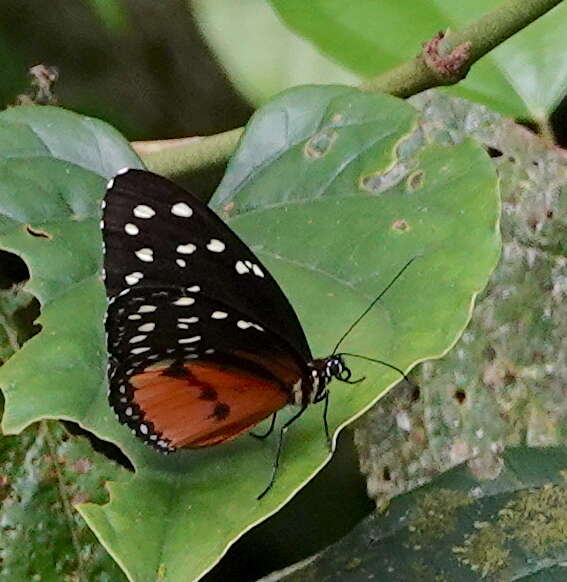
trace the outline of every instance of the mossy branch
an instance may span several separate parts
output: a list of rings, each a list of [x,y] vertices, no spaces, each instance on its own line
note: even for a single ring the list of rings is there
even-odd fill
[[[360,90],[385,92],[398,97],[406,98],[433,87],[456,84],[466,77],[471,66],[494,48],[559,4],[563,0],[508,0],[470,25],[458,31],[440,33],[424,44],[421,53],[415,58],[362,84]],[[149,169],[166,176],[177,177],[226,162],[235,150],[244,128],[239,128],[211,136],[151,142],[136,142],[132,145]]]

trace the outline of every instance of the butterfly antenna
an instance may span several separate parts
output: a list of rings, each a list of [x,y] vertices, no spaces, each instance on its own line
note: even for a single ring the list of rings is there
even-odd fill
[[[339,340],[336,345],[332,353],[334,355],[343,341],[376,304],[388,291],[417,257],[414,256],[403,266],[390,282],[369,305],[363,312],[349,327]]]
[[[400,374],[407,383],[416,388],[417,386],[415,383],[411,381],[401,369],[391,364],[384,361],[372,358],[362,355],[344,352],[340,352],[342,353],[336,355],[343,356],[348,356],[363,359],[372,362],[377,363],[390,368],[394,370]]]

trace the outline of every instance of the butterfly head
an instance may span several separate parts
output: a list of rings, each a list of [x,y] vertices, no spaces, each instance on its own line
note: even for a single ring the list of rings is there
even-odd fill
[[[310,402],[320,402],[326,397],[328,389],[327,386],[334,377],[340,381],[349,381],[351,377],[351,371],[346,365],[341,355],[336,354],[320,359],[314,360],[311,364],[311,378],[312,390],[310,396]]]

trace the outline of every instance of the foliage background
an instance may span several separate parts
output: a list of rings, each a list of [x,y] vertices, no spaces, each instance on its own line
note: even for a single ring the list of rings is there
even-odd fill
[[[239,68],[236,83],[224,73],[223,65],[231,71],[231,62],[219,61],[202,35],[215,47],[212,16],[202,1],[193,3],[194,13],[183,0],[172,0],[166,4],[145,0],[53,0],[46,11],[45,4],[32,0],[16,3],[0,0],[0,105],[14,104],[16,95],[28,92],[29,82],[26,71],[39,62],[58,65],[61,77],[55,89],[62,106],[108,120],[132,140],[177,137],[214,133],[245,124],[254,107],[283,86],[311,81],[355,82],[356,76],[321,56],[312,46],[279,25],[278,32],[241,43],[231,43],[234,50],[249,64],[248,71]],[[41,525],[57,532],[55,541],[36,559],[42,568],[55,563],[54,576],[67,575],[69,579],[120,580],[120,574],[76,516],[68,513],[69,502],[77,498],[103,499],[102,481],[116,470],[113,463],[97,457],[96,464],[102,469],[92,474],[92,454],[84,441],[69,444],[58,427],[48,423],[29,429],[23,441],[12,438],[2,440],[2,499],[14,508],[3,534],[25,543],[26,528],[39,526],[35,523],[20,529],[13,525],[22,517],[16,512],[22,500],[54,516],[53,523]],[[343,535],[373,506],[365,494],[365,483],[359,475],[351,434],[343,434],[337,457],[287,508],[241,540],[207,580],[237,579],[248,580],[316,552]],[[278,25],[271,12],[255,10],[254,2],[245,3],[253,8],[247,12],[246,25],[251,32]],[[206,194],[212,192],[222,172],[222,167],[192,178],[187,185]],[[15,314],[5,313],[0,331],[0,358],[9,354],[11,344],[9,319]],[[566,135],[562,104],[552,116],[553,126],[560,140]],[[275,60],[263,64],[251,63],[251,55],[268,55]],[[297,530],[304,531],[300,545],[291,543]],[[271,51],[257,51],[269,39]],[[76,478],[75,474],[93,475],[90,479]],[[250,71],[264,74],[250,77]]]

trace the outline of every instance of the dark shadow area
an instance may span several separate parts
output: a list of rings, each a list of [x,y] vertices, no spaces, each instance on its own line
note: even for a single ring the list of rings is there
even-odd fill
[[[29,279],[30,275],[29,270],[25,262],[17,255],[0,249],[0,289],[8,289]]]
[[[563,148],[567,148],[567,94],[553,112],[550,117],[550,125],[558,145]]]
[[[339,438],[336,451],[331,462],[279,512],[250,531],[231,548],[221,562],[207,575],[203,578],[203,582],[251,582],[275,570],[280,569],[316,553],[343,537],[362,519],[374,510],[374,503],[367,497],[365,480],[359,470],[358,460],[351,430],[346,429]],[[222,501],[216,510],[222,512]]]
[[[0,249],[0,299],[5,300],[5,306],[0,311],[7,327],[13,330],[15,334],[15,342],[21,347],[26,341],[41,331],[41,326],[35,323],[40,314],[40,302],[22,289],[23,284],[30,278],[29,270],[25,262],[18,255]]]
[[[566,95],[552,113],[549,118],[549,131],[552,133],[557,145],[562,148],[567,148],[567,95]],[[532,120],[524,119],[516,119],[517,123],[527,128],[538,136],[542,134],[539,124]]]
[[[99,438],[76,423],[71,421],[63,420],[62,423],[71,435],[84,437],[88,439],[92,447],[95,451],[104,455],[109,459],[117,463],[129,471],[135,472],[135,468],[128,458],[117,445]]]

